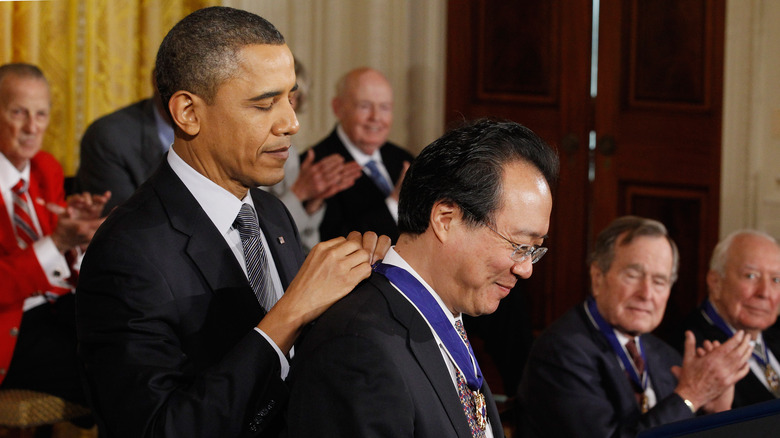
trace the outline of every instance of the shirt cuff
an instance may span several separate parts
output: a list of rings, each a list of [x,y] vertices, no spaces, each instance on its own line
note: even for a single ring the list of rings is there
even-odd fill
[[[55,287],[64,288],[70,288],[71,286],[67,281],[70,277],[70,271],[67,260],[59,251],[50,236],[46,236],[34,242],[33,248],[37,258],[50,284]]]
[[[288,377],[290,367],[287,359],[281,350],[271,338],[259,328],[255,327],[254,330],[262,335],[274,349],[276,351],[280,361],[281,369],[280,376],[283,381]]]

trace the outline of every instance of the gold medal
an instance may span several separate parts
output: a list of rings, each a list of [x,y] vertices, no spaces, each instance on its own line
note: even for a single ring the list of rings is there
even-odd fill
[[[641,411],[642,414],[647,413],[649,410],[649,402],[648,397],[646,394],[642,394],[641,399],[640,405]]]
[[[764,367],[765,376],[769,385],[773,392],[777,395],[780,391],[780,378],[776,372],[768,362]]]
[[[487,424],[486,407],[484,395],[478,391],[473,391],[475,406],[475,410],[477,425],[482,431],[486,430]]]

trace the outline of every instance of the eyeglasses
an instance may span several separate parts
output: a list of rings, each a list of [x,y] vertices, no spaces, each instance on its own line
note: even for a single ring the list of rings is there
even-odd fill
[[[516,244],[488,225],[486,225],[490,230],[509,243],[512,247],[513,251],[510,258],[517,263],[521,263],[527,259],[530,258],[532,264],[537,263],[547,252],[548,248],[534,245],[533,246],[524,244]]]

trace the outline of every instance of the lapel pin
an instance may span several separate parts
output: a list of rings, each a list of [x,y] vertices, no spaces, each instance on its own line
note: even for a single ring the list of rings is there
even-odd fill
[[[283,236],[279,236],[277,239],[280,244],[284,244],[285,242],[285,240]]]

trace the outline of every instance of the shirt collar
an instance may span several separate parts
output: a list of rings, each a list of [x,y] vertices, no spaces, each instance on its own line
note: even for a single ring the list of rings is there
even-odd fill
[[[462,313],[457,316],[453,316],[452,313],[443,302],[440,297],[436,292],[394,249],[395,248],[391,246],[381,263],[383,263],[396,266],[405,270],[417,279],[433,297],[453,324],[458,320],[462,320]]]
[[[20,178],[24,180],[29,184],[30,180],[30,164],[29,160],[21,172],[12,164],[4,154],[0,153],[0,188],[3,192],[10,191],[14,185],[16,185]]]
[[[356,162],[362,167],[372,160],[382,164],[381,154],[378,148],[372,155],[366,154],[352,143],[340,123],[336,129],[337,134],[347,150]]]
[[[252,200],[249,190],[244,199],[240,200],[226,190],[198,172],[177,155],[174,148],[170,148],[166,158],[172,169],[181,180],[220,232],[224,235],[230,230],[241,208],[242,204],[246,202],[253,206]]]

